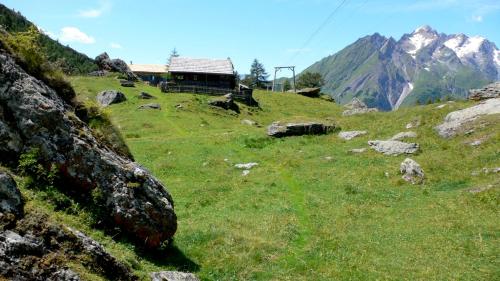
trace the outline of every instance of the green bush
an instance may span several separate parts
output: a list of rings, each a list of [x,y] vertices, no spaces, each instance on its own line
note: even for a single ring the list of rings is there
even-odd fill
[[[49,62],[42,49],[40,42],[41,35],[34,25],[25,32],[19,32],[12,35],[5,32],[0,32],[0,38],[1,46],[7,50],[21,67],[29,74],[42,81],[57,92],[60,97],[69,104],[73,104],[73,100],[76,95],[70,83],[66,80],[62,71],[53,64]]]

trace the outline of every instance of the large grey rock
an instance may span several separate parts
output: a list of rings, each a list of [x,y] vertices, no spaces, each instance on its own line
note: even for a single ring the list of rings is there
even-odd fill
[[[467,126],[480,117],[486,115],[500,114],[500,98],[495,98],[486,100],[474,106],[461,110],[452,112],[448,114],[445,118],[443,123],[435,128],[438,133],[441,137],[448,138],[455,136]]]
[[[163,185],[146,170],[128,158],[119,155],[96,139],[87,125],[68,110],[69,106],[56,93],[42,82],[30,76],[7,55],[0,50],[0,98],[0,102],[10,113],[10,128],[16,131],[22,139],[26,148],[33,147],[39,148],[41,161],[52,164],[67,187],[74,189],[74,193],[91,197],[91,191],[97,191],[102,199],[100,203],[106,215],[101,218],[112,227],[118,227],[141,245],[151,248],[159,247],[163,242],[172,238],[178,227],[172,198]]]
[[[413,132],[402,132],[393,136],[390,140],[393,140],[398,141],[402,140],[406,138],[415,138],[417,137],[417,133]]]
[[[471,100],[478,101],[495,98],[500,98],[500,82],[496,82],[489,85],[481,89],[474,89],[469,91],[469,99]]]
[[[17,218],[21,217],[23,213],[23,203],[22,196],[15,182],[12,177],[8,174],[4,172],[0,171],[0,218],[6,218],[10,214]]]
[[[347,110],[343,112],[343,116],[349,116],[363,114],[371,112],[378,112],[378,109],[374,108],[368,108],[368,106],[360,100],[356,98],[355,97],[352,101],[344,106]]]
[[[181,272],[171,271],[166,271],[162,272],[159,272],[151,273],[151,280],[154,281],[199,281],[199,280],[194,274]]]
[[[105,52],[95,57],[95,61],[101,71],[109,71],[118,72],[123,74],[126,75],[128,80],[133,81],[137,81],[138,77],[132,72],[128,66],[123,60],[119,59],[110,59],[109,55]]]
[[[0,106],[0,153],[3,157],[7,157],[6,153],[7,154],[15,153],[19,153],[23,146],[22,140],[16,131],[12,130],[6,122],[4,123],[2,114],[1,105]]]
[[[386,141],[377,140],[373,141],[369,141],[368,143],[370,147],[376,151],[380,152],[387,155],[413,154],[419,150],[419,145],[415,143],[408,143],[397,141],[392,141],[390,140]]]
[[[297,94],[309,97],[318,97],[320,96],[321,88],[305,88],[297,91]]]
[[[112,276],[117,280],[131,280],[136,279],[128,268],[114,257],[107,252],[98,242],[92,239],[81,232],[70,228],[67,230],[74,235],[77,239],[77,243],[76,243],[81,250],[91,257],[94,262],[99,264],[101,267],[106,269],[108,275]]]
[[[231,94],[227,94],[227,95],[213,99],[209,101],[209,105],[216,107],[222,108],[226,110],[230,110],[234,111],[238,113],[240,112],[239,106],[234,102],[233,95]]]
[[[424,172],[421,167],[417,162],[412,159],[408,158],[407,158],[401,163],[400,167],[400,171],[403,175],[402,177],[405,181],[410,182],[413,184],[419,184],[423,183],[425,175]]]
[[[350,140],[359,136],[366,135],[367,133],[367,131],[347,131],[343,132],[340,132],[338,136],[342,139],[346,140]]]
[[[106,252],[100,244],[82,233],[59,225],[52,224],[46,216],[33,213],[28,213],[25,218],[19,221],[13,230],[0,231],[0,275],[10,280],[38,280],[61,281],[76,281],[81,279],[77,274],[66,267],[68,262],[81,263],[91,271],[105,276],[107,280],[135,281],[137,278],[130,269]]]
[[[141,92],[139,96],[137,97],[140,99],[146,99],[144,100],[151,99],[155,99],[155,97],[154,96],[150,94],[145,92]]]
[[[120,83],[121,86],[124,87],[135,87],[135,83],[132,81],[125,80],[121,80]]]
[[[97,102],[102,106],[106,107],[112,104],[116,104],[121,103],[127,100],[125,95],[122,93],[118,91],[114,90],[107,90],[100,92],[97,96]]]
[[[269,136],[280,138],[281,137],[295,136],[310,135],[318,135],[327,134],[335,130],[336,127],[333,125],[326,125],[322,123],[313,122],[299,123],[292,123],[282,124],[279,122],[275,122],[269,126],[267,132]]]

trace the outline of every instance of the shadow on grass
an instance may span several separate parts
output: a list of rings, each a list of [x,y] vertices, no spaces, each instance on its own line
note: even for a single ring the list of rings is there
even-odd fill
[[[200,270],[200,266],[189,258],[176,246],[173,244],[161,249],[153,251],[149,250],[139,250],[137,253],[140,257],[145,259],[150,262],[156,266],[161,267],[172,267],[179,271],[186,272],[197,272]]]

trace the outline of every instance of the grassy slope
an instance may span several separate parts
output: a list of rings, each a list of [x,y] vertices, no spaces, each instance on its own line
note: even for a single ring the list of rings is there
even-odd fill
[[[263,110],[250,110],[245,107],[239,116],[208,107],[204,96],[181,94],[161,94],[157,89],[142,85],[133,89],[120,88],[117,80],[110,78],[74,78],[72,82],[81,99],[94,100],[96,93],[105,89],[121,89],[127,96],[129,101],[106,109],[115,125],[120,129],[137,161],[144,165],[166,184],[174,199],[179,220],[179,229],[175,239],[177,251],[169,256],[153,258],[136,251],[130,244],[114,241],[103,233],[89,228],[84,211],[77,217],[58,212],[53,213],[54,219],[79,227],[103,243],[111,252],[130,265],[144,278],[148,272],[163,269],[194,270],[203,280],[453,280],[491,280],[499,277],[499,189],[475,195],[465,192],[468,188],[493,183],[496,175],[471,176],[471,172],[487,167],[500,167],[500,123],[497,117],[492,118],[496,125],[480,130],[471,136],[447,140],[439,139],[432,129],[450,111],[468,106],[466,102],[453,104],[442,110],[435,109],[436,105],[411,108],[389,113],[379,113],[347,118],[340,117],[342,109],[331,103],[288,94],[255,93]],[[415,118],[421,119],[423,125],[416,130],[423,152],[413,158],[422,165],[428,177],[425,187],[412,186],[403,182],[398,173],[399,165],[405,157],[388,157],[370,151],[362,155],[350,155],[347,150],[366,146],[368,139],[384,139],[404,130],[405,124]],[[340,140],[334,135],[314,137],[298,137],[281,140],[270,139],[265,136],[265,127],[259,128],[240,124],[242,119],[252,119],[265,126],[276,120],[321,120],[332,118],[345,130],[369,130],[369,135],[349,142]],[[153,101],[162,104],[163,111],[138,111],[136,106],[149,102],[136,99],[140,91],[146,91],[159,98]],[[233,164],[256,161],[260,164],[246,178]],[[478,148],[472,148],[462,142],[490,134],[490,139]],[[49,208],[35,199],[31,204]],[[176,104],[182,104],[184,109],[175,109]]]

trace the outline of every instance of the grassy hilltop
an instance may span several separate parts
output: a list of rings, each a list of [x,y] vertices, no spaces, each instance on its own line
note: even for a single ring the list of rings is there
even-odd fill
[[[468,102],[453,103],[442,109],[436,109],[436,105],[421,106],[388,113],[371,113],[363,116],[341,117],[342,108],[332,103],[290,94],[254,93],[262,109],[243,107],[240,115],[209,107],[205,96],[185,94],[162,94],[158,89],[140,84],[135,88],[121,88],[115,78],[74,77],[72,83],[81,101],[93,103],[98,92],[108,89],[118,89],[126,94],[128,102],[111,106],[104,111],[118,129],[135,158],[166,184],[174,199],[179,226],[175,239],[175,248],[169,256],[153,257],[136,250],[128,242],[114,240],[89,226],[85,211],[76,215],[54,211],[52,217],[69,225],[76,225],[102,243],[111,253],[131,266],[145,281],[148,272],[169,269],[192,271],[204,280],[491,280],[500,277],[499,239],[499,188],[476,194],[467,191],[472,188],[498,183],[498,174],[470,175],[482,168],[500,167],[500,116],[493,116],[488,119],[489,126],[477,129],[472,135],[446,140],[439,138],[432,128],[440,123],[448,112],[469,106]],[[406,156],[390,157],[371,151],[357,155],[349,153],[349,149],[367,147],[367,140],[386,139],[405,130],[405,124],[418,118],[423,125],[414,129],[419,137],[410,141],[420,143],[421,152],[412,158],[421,164],[427,176],[425,186],[414,186],[403,181],[399,172],[399,166]],[[368,135],[349,141],[340,140],[336,134],[275,139],[266,137],[266,126],[277,120],[285,121],[324,120],[334,122],[344,130],[368,130]],[[248,162],[260,163],[245,177],[233,165]],[[162,111],[138,110],[138,106],[150,102],[161,103]],[[53,209],[32,193],[31,208]],[[488,141],[475,148],[464,143],[489,135]],[[140,100],[136,97],[143,90],[158,98],[152,101]],[[243,119],[255,120],[261,127],[242,124]]]

